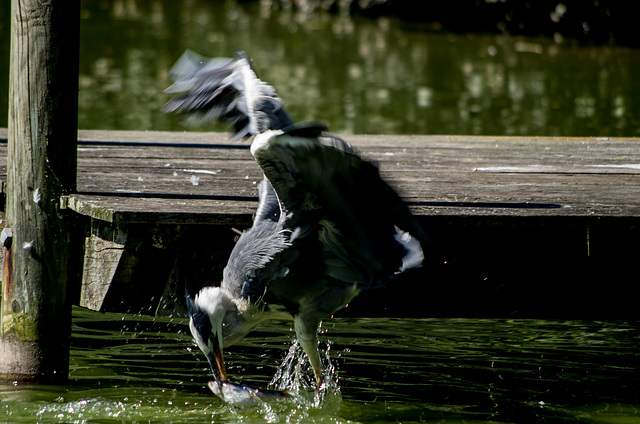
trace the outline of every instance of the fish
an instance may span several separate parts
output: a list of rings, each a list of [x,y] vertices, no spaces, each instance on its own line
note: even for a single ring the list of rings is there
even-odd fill
[[[288,391],[268,390],[255,389],[245,384],[237,384],[226,381],[221,382],[220,384],[215,381],[209,381],[207,385],[213,393],[227,403],[239,406],[254,406],[264,402],[274,401],[282,399],[291,398],[291,394]]]

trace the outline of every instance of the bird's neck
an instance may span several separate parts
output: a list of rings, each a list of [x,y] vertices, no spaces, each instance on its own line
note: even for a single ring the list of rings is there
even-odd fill
[[[250,304],[243,299],[240,300],[232,299],[234,306],[227,309],[224,322],[223,331],[223,342],[225,347],[235,344],[241,340],[258,325],[262,322],[269,319],[282,319],[291,318],[290,313],[285,316],[274,316],[261,308]]]

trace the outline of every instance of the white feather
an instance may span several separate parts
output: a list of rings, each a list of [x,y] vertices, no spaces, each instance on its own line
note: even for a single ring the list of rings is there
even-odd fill
[[[397,242],[402,245],[406,253],[403,257],[401,268],[395,273],[401,273],[409,269],[420,267],[424,259],[424,254],[419,241],[412,236],[407,232],[403,231],[396,226],[396,233],[394,237]]]

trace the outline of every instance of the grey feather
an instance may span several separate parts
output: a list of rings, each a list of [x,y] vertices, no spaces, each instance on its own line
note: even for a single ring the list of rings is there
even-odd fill
[[[164,105],[163,111],[190,114],[190,124],[201,124],[216,120],[232,124],[236,132],[235,139],[259,134],[269,129],[278,129],[294,124],[283,108],[282,102],[272,86],[260,80],[251,66],[249,59],[243,53],[234,59],[224,58],[207,58],[187,49],[170,71],[170,78],[175,82],[164,91],[176,95]]]
[[[398,194],[382,179],[376,166],[360,157],[349,144],[339,137],[326,133],[325,126],[315,123],[293,124],[273,88],[259,79],[245,55],[234,59],[208,59],[187,51],[170,72],[175,82],[167,91],[177,95],[166,104],[165,111],[194,114],[202,120],[214,119],[233,124],[236,129],[236,137],[255,136],[250,150],[266,178],[259,184],[259,203],[252,227],[242,233],[229,258],[220,288],[203,288],[202,309],[207,311],[213,328],[223,335],[225,346],[237,342],[263,320],[273,318],[293,318],[296,334],[314,369],[316,381],[320,382],[321,365],[317,350],[316,330],[319,322],[343,307],[361,291],[385,284],[397,274],[421,265],[427,243],[426,235]]]

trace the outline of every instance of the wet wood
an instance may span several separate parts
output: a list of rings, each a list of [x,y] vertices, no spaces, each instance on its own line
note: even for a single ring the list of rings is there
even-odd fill
[[[421,216],[492,217],[640,217],[640,139],[516,137],[426,136],[375,136],[359,135],[346,137],[364,156],[378,163],[383,175],[407,199],[415,213]],[[248,224],[257,202],[256,185],[261,175],[248,150],[248,144],[229,142],[228,134],[112,131],[79,131],[80,143],[78,151],[78,192],[66,197],[66,206],[82,214],[110,222]]]

